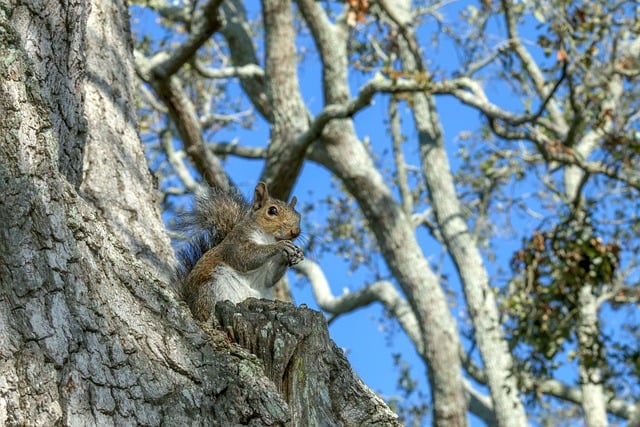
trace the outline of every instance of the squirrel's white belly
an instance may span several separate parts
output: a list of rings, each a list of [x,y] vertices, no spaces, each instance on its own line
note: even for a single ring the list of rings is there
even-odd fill
[[[234,303],[238,303],[250,297],[272,299],[269,289],[275,284],[280,277],[273,277],[277,274],[278,266],[271,262],[267,262],[259,268],[248,272],[240,272],[224,264],[217,266],[213,275],[215,279],[215,301],[221,301],[228,300]]]

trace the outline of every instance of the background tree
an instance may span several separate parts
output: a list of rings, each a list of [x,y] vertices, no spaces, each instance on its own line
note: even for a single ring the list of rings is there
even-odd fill
[[[640,70],[640,29],[635,1],[571,2],[561,0],[442,3],[398,0],[298,1],[263,1],[259,9],[253,3],[137,1],[132,10],[137,36],[136,70],[142,81],[139,114],[154,173],[159,177],[166,212],[181,210],[202,181],[221,186],[248,168],[234,159],[265,159],[261,176],[279,197],[287,197],[297,179],[305,183],[304,162],[321,165],[334,181],[330,189],[314,178],[314,201],[307,213],[312,231],[307,252],[317,257],[298,266],[313,287],[317,306],[334,317],[376,302],[400,325],[428,370],[434,425],[465,425],[468,410],[489,424],[516,426],[538,421],[578,418],[593,426],[638,418],[638,318],[633,309],[638,297],[638,208],[640,136],[637,80]],[[345,295],[334,294],[323,269],[332,270],[335,262],[327,253],[339,253],[364,279]],[[443,255],[439,264],[427,256],[437,246]],[[322,106],[313,97],[321,85]],[[458,121],[440,111],[455,111]]]
[[[178,301],[170,287],[174,256],[155,198],[152,181],[136,127],[133,56],[128,12],[124,2],[0,2],[0,192],[0,390],[0,425],[307,425],[320,419],[327,425],[399,425],[397,418],[352,372],[341,350],[329,339],[323,315],[282,303],[220,304],[215,316],[226,332],[195,323],[186,306]]]

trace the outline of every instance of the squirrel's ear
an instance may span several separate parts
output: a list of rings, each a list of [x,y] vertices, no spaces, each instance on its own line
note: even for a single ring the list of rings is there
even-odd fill
[[[256,185],[254,193],[253,208],[255,210],[257,210],[263,206],[266,202],[269,197],[267,187],[265,183],[261,181]]]
[[[292,208],[294,208],[297,202],[297,197],[295,196],[294,195],[289,204],[289,206]]]

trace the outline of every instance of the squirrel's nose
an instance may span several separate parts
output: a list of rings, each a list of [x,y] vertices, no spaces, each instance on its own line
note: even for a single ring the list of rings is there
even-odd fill
[[[293,239],[299,236],[301,231],[300,228],[301,227],[291,228],[290,233],[291,239]]]

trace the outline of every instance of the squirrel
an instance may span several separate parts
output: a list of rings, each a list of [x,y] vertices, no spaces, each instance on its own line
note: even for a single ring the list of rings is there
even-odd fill
[[[229,300],[235,304],[250,297],[261,298],[270,298],[268,291],[284,275],[286,268],[304,260],[303,250],[292,242],[300,233],[300,213],[294,209],[298,198],[294,196],[289,203],[270,197],[265,182],[259,182],[255,188],[253,200],[251,204],[233,187],[227,190],[211,188],[197,195],[195,211],[180,217],[179,228],[195,234],[186,248],[179,253],[180,263],[178,273],[182,295],[196,318],[204,321],[209,318],[217,301]]]

